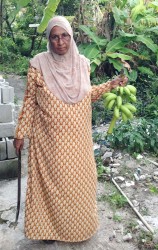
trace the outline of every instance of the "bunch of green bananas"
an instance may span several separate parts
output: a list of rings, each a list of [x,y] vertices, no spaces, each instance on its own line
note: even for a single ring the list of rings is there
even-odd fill
[[[136,109],[134,105],[129,102],[136,102],[136,88],[132,85],[127,85],[123,87],[123,86],[118,87],[110,92],[103,94],[104,102],[104,106],[109,110],[114,110],[113,115],[113,121],[112,119],[113,124],[109,126],[113,126],[112,127],[112,128],[110,127],[110,132],[108,131],[110,134],[112,130],[113,131],[114,124],[118,118],[119,120],[120,116],[124,122],[128,122],[126,121],[133,118],[133,113],[136,112]]]

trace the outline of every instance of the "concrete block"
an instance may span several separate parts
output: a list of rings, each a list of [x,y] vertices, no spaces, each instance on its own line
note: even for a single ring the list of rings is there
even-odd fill
[[[0,138],[0,161],[3,160],[7,159],[6,143],[6,142],[5,138]]]
[[[2,103],[9,103],[10,99],[9,88],[8,87],[3,85],[1,89],[1,95]]]
[[[6,142],[7,150],[7,157],[8,159],[17,158],[17,156],[15,152],[15,149],[13,145],[13,140],[15,139],[11,139],[10,137],[10,140],[7,136],[6,138]]]
[[[0,104],[0,123],[5,123],[12,122],[13,120],[13,106],[10,104]]]
[[[8,179],[17,177],[18,173],[18,159],[16,158],[17,159],[12,159],[8,160],[0,161],[0,180],[4,179]]]
[[[2,101],[1,99],[2,103],[8,104],[6,103],[14,102],[14,88],[10,86],[4,85],[1,87],[1,97]]]
[[[9,87],[10,102],[13,103],[14,103],[14,88],[10,86]]]
[[[7,137],[13,137],[14,136],[15,126],[14,122],[10,123],[0,123],[0,138]]]

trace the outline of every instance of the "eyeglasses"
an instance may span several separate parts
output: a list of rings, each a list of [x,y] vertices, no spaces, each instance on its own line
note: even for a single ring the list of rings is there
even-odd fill
[[[63,33],[59,36],[60,35],[56,35],[50,36],[50,39],[54,42],[59,42],[61,38],[62,41],[69,41],[70,39],[70,35],[67,33]]]

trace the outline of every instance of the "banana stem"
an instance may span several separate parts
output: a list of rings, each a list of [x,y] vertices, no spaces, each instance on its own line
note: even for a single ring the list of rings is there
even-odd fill
[[[108,134],[112,134],[114,128],[116,123],[117,119],[114,115],[113,117],[110,124],[109,128],[107,132]]]

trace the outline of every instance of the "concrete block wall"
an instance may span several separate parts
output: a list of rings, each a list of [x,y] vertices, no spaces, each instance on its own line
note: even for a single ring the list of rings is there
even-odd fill
[[[4,123],[13,122],[13,116],[14,108],[13,104],[0,104],[0,123]]]
[[[18,162],[17,155],[15,154],[15,150],[13,146],[13,141],[15,125],[14,120],[14,88],[10,86],[8,82],[6,82],[0,75],[0,180],[8,178],[14,178],[17,176]]]

